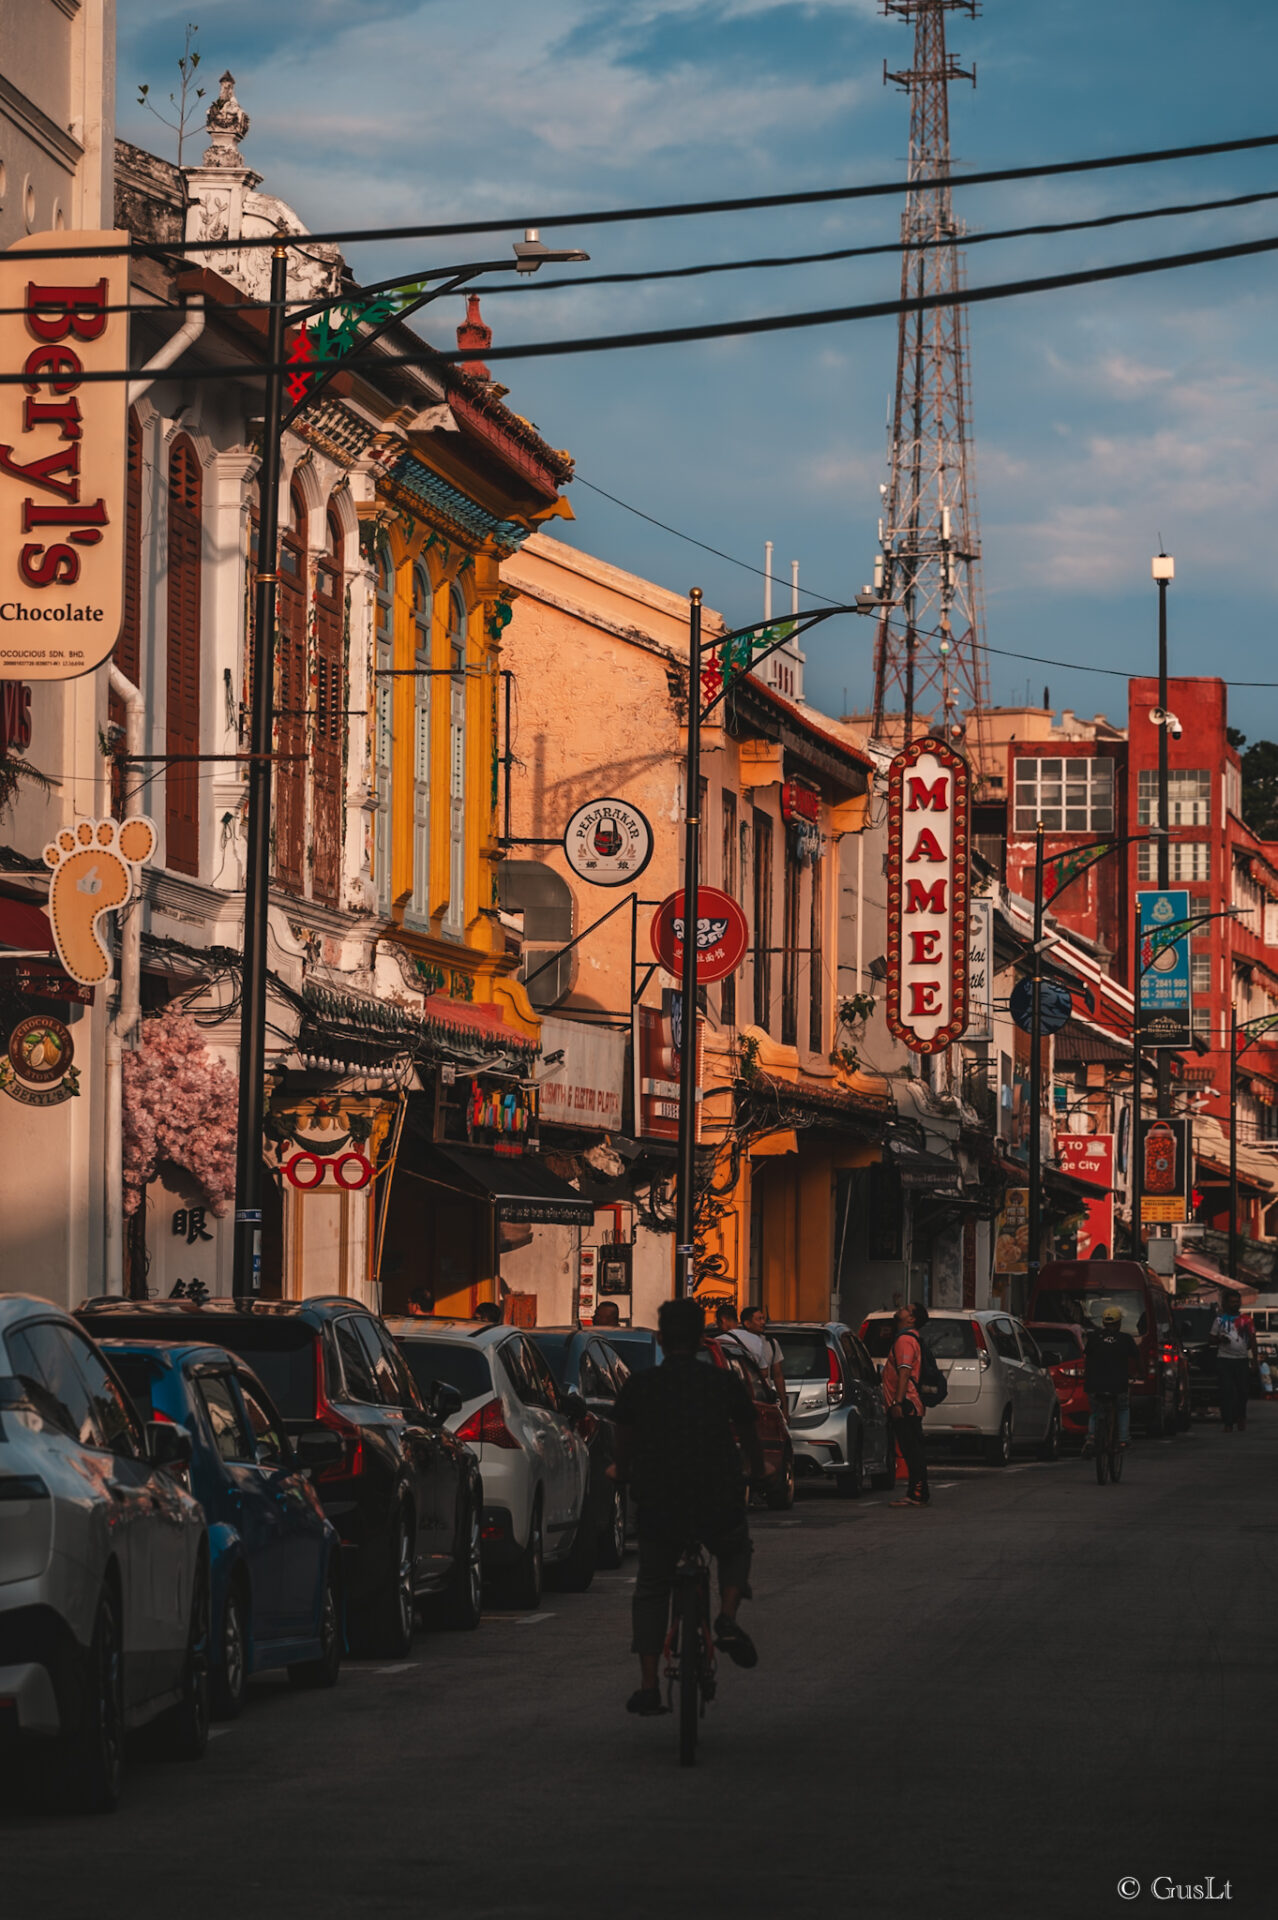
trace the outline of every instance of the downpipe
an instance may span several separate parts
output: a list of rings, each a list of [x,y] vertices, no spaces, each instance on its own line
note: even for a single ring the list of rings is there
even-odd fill
[[[107,1030],[105,1072],[105,1292],[120,1297],[124,1292],[123,1094],[123,1053],[136,1028],[140,1010],[141,902],[135,898],[120,930],[120,973],[116,1008]],[[112,661],[109,668],[109,685],[125,704],[125,741],[128,758],[139,756],[144,745],[145,705],[142,693]],[[140,793],[130,793],[125,802],[125,818],[142,813]]]

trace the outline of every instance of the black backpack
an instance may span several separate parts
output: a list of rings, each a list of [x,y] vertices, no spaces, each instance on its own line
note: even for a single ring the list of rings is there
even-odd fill
[[[946,1377],[942,1372],[927,1340],[920,1335],[917,1335],[921,1352],[920,1375],[918,1384],[920,1396],[925,1409],[939,1405],[947,1397],[948,1385]]]

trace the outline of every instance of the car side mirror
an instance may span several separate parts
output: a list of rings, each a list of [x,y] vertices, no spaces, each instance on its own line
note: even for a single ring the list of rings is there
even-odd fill
[[[168,1422],[153,1421],[146,1423],[146,1436],[148,1456],[152,1464],[159,1468],[172,1469],[188,1468],[192,1459],[193,1445],[190,1433],[183,1427]]]
[[[463,1400],[460,1392],[452,1383],[436,1380],[432,1385],[429,1397],[430,1410],[442,1421],[462,1410]]]
[[[575,1423],[579,1422],[585,1418],[589,1410],[586,1401],[579,1392],[571,1391],[562,1395],[562,1408],[566,1415]]]
[[[345,1452],[342,1436],[328,1429],[318,1429],[295,1435],[293,1442],[293,1450],[298,1463],[304,1470],[320,1470],[340,1464]]]

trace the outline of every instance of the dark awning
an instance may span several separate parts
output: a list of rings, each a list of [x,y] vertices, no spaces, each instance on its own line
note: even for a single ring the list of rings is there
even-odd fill
[[[493,1205],[499,1222],[593,1226],[596,1205],[550,1171],[534,1154],[504,1155],[465,1145],[435,1144],[428,1157],[438,1163],[438,1172],[430,1169],[425,1176],[470,1192]]]
[[[957,1190],[960,1183],[960,1169],[955,1161],[936,1154],[913,1148],[899,1141],[889,1141],[889,1150],[903,1188],[932,1190],[948,1188]]]

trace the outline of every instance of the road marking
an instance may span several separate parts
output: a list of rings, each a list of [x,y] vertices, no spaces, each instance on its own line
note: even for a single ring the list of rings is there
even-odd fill
[[[233,1731],[232,1727],[223,1726],[219,1727],[210,1728],[208,1736],[210,1740],[220,1737]]]
[[[374,1671],[379,1674],[395,1674],[415,1670],[418,1664],[413,1661],[374,1668]]]
[[[513,1623],[519,1625],[528,1625],[533,1626],[542,1624],[552,1618],[557,1617],[555,1613],[541,1611],[516,1618]]]

